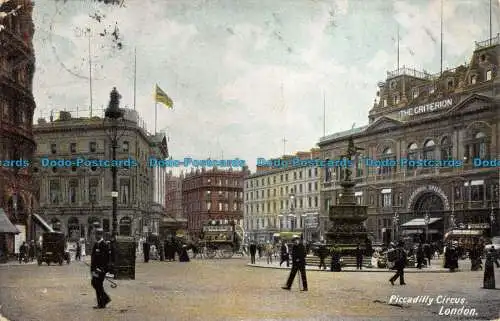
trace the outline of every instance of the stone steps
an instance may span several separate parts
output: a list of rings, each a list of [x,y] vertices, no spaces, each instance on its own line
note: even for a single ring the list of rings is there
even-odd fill
[[[354,257],[346,256],[341,258],[343,262],[343,266],[354,267],[356,267],[356,258]],[[315,256],[307,256],[306,259],[306,265],[318,266],[320,261],[319,257]],[[371,266],[371,257],[364,256],[363,259],[363,266]],[[330,267],[331,261],[331,256],[328,256],[325,260],[326,265]]]

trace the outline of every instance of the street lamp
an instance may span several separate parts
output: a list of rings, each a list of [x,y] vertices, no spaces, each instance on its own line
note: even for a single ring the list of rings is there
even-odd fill
[[[124,111],[119,108],[119,101],[121,97],[116,88],[114,87],[110,94],[110,100],[108,108],[105,111],[105,119],[104,117],[105,126],[107,134],[111,141],[112,153],[112,161],[116,161],[116,150],[118,146],[118,140],[123,134],[119,135],[120,125],[120,120],[123,121]],[[111,166],[112,176],[112,236],[113,240],[116,239],[118,226],[117,215],[117,200],[118,196],[117,177],[117,166]]]
[[[426,242],[428,241],[429,227],[430,219],[429,212],[426,212],[425,216],[424,217],[424,222],[426,226]]]
[[[399,213],[397,211],[394,213],[393,220],[393,241],[397,239],[396,233],[398,232],[399,217]]]

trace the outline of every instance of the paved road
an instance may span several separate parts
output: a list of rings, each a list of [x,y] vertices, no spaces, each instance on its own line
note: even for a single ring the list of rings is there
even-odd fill
[[[113,300],[106,310],[94,310],[95,298],[90,284],[88,267],[79,262],[61,266],[42,266],[32,265],[0,266],[0,313],[11,321],[112,320],[166,320],[170,321],[185,320],[342,320],[487,320],[499,317],[500,290],[482,290],[482,272],[466,272],[446,274],[415,273],[407,275],[407,286],[390,286],[387,273],[309,273],[310,292],[300,292],[295,284],[291,292],[280,289],[288,274],[288,270],[262,269],[247,266],[247,260],[194,260],[188,263],[166,262],[137,263],[136,280],[120,281],[117,290],[108,288]],[[457,316],[449,318],[438,315],[442,304],[399,304],[389,305],[389,300],[395,296],[405,297],[418,295],[433,298],[444,296],[463,298],[466,302],[462,304],[445,304],[443,309],[464,306],[477,310],[478,316],[462,318]]]

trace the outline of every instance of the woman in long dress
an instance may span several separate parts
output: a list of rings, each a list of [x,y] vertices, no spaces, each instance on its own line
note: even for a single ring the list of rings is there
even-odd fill
[[[500,263],[499,265],[497,254],[494,248],[492,246],[487,252],[486,256],[486,260],[485,264],[484,273],[483,287],[486,289],[496,289],[495,278],[494,264],[496,264],[497,268],[500,268]]]

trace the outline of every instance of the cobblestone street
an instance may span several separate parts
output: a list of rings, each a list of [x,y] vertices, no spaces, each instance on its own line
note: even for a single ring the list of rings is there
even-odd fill
[[[266,269],[247,266],[247,259],[227,260],[193,260],[189,263],[163,262],[137,263],[136,280],[118,281],[119,287],[111,290],[106,282],[106,288],[113,300],[106,310],[94,310],[95,294],[90,285],[89,267],[80,262],[73,262],[69,265],[57,266],[18,265],[0,266],[0,313],[10,321],[107,320],[350,320],[490,320],[499,317],[500,290],[481,290],[483,272],[435,273],[408,273],[406,286],[391,286],[388,281],[389,274],[368,272],[350,273],[308,273],[309,292],[299,292],[297,281],[290,292],[281,289],[288,275],[288,270]],[[448,317],[438,315],[442,304],[388,304],[392,296],[408,297],[417,295],[435,298],[439,295],[465,299],[465,308],[475,309],[479,316],[462,318],[458,316]],[[460,308],[463,304],[445,304],[443,311],[447,308]]]

